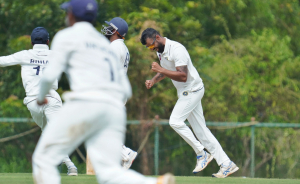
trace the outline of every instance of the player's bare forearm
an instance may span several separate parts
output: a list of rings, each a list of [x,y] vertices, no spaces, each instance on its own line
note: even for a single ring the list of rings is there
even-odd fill
[[[161,73],[157,73],[151,80],[155,83],[159,82],[165,78],[166,76],[165,75]]]
[[[165,76],[172,79],[173,80],[180,82],[186,82],[187,78],[187,66],[185,65],[186,66],[182,66],[176,67],[176,70],[178,71],[172,71],[162,68],[162,69],[161,73]]]
[[[171,78],[173,80],[180,82],[186,82],[187,78],[188,68],[187,70],[187,65],[180,66],[176,67],[176,71],[171,71],[164,68],[160,66],[157,62],[153,62],[152,65],[152,71],[159,73],[165,76],[166,77]]]
[[[145,84],[147,89],[149,89],[156,83],[160,81],[166,77],[166,76],[160,73],[158,73],[150,80],[146,80]]]

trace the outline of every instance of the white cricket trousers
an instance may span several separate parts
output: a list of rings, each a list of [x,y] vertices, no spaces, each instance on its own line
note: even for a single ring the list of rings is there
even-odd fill
[[[188,92],[186,96],[183,95],[183,93],[179,94],[179,98],[172,112],[169,122],[170,126],[192,147],[198,156],[202,150],[206,148],[216,160],[218,165],[230,159],[228,157],[217,140],[211,132],[206,126],[205,120],[202,107],[201,100],[204,94],[205,88],[204,90],[204,86],[202,89],[196,92]],[[187,119],[191,126],[196,136],[195,137],[191,130],[184,122]],[[196,137],[199,139],[197,141]]]
[[[27,107],[30,112],[32,117],[36,124],[40,127],[43,132],[47,124],[51,124],[51,123],[53,119],[61,108],[62,108],[62,102],[55,98],[51,97],[46,97],[48,101],[48,103],[42,106],[40,106],[38,105],[36,100],[34,100],[28,103],[27,106]],[[71,162],[70,158],[66,155],[65,156],[62,160],[63,163]],[[59,126],[56,128],[59,129]]]
[[[155,184],[158,179],[152,178],[148,178],[134,171],[123,169],[120,164],[121,160],[121,146],[124,142],[126,126],[126,116],[123,104],[118,106],[103,102],[81,101],[71,101],[65,103],[52,122],[45,129],[39,141],[33,156],[33,175],[34,179],[37,184],[60,184],[60,176],[56,166],[59,164],[64,155],[69,154],[77,147],[84,142],[92,164],[97,176],[98,182],[102,184]]]
[[[122,161],[128,161],[130,159],[129,154],[129,153],[133,151],[133,150],[129,148],[124,145],[122,145],[122,152],[121,150],[122,156]],[[122,102],[124,102],[124,107],[126,105],[127,99],[126,99]]]
[[[42,131],[45,129],[46,125],[51,123],[53,119],[61,108],[62,106],[62,102],[55,98],[50,97],[46,97],[46,98],[48,101],[48,103],[42,106],[40,106],[38,105],[36,100],[34,100],[28,103],[27,106],[27,107],[30,112],[32,117],[36,124],[40,127]]]

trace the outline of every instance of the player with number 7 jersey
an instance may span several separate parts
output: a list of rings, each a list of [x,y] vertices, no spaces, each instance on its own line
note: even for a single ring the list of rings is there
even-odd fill
[[[50,51],[48,46],[49,42],[49,34],[45,28],[41,27],[37,27],[32,31],[31,38],[33,49],[20,51],[11,55],[7,56],[0,57],[0,67],[3,67],[15,65],[21,65],[21,74],[22,80],[26,95],[24,102],[31,114],[34,121],[43,131],[46,125],[51,122],[52,119],[60,109],[62,106],[62,101],[59,95],[55,90],[59,89],[58,88],[58,79],[53,83],[51,89],[47,95],[48,104],[42,106],[38,106],[36,102],[37,96],[39,92],[40,82],[44,70],[49,63],[49,57],[52,51]],[[62,161],[68,166],[68,175],[77,175],[77,169],[73,163],[67,155]]]

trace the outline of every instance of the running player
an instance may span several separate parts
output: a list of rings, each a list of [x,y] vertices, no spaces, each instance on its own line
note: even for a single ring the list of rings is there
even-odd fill
[[[124,41],[126,35],[128,30],[128,26],[127,22],[123,19],[119,17],[115,17],[110,21],[106,21],[104,22],[110,26],[104,26],[103,24],[103,27],[101,31],[109,40],[111,42],[110,47],[116,54],[120,63],[120,65],[124,70],[125,75],[127,75],[128,68],[130,59],[130,55],[128,49],[125,44]],[[128,169],[130,168],[133,162],[137,155],[137,152],[136,152],[129,148],[124,145],[122,147],[122,164],[123,168]],[[127,100],[127,98],[124,102],[125,105]]]
[[[126,128],[126,115],[123,100],[131,97],[131,87],[128,78],[124,74],[118,62],[118,58],[114,52],[110,49],[108,40],[94,28],[92,24],[95,20],[97,16],[98,5],[95,0],[72,0],[61,5],[61,8],[67,10],[67,15],[66,19],[69,27],[57,33],[52,43],[52,49],[55,53],[50,59],[50,64],[43,77],[41,83],[37,103],[41,105],[47,103],[45,97],[51,88],[52,83],[60,76],[63,71],[67,74],[69,80],[71,91],[64,94],[65,103],[51,124],[47,126],[39,141],[33,156],[33,175],[36,184],[60,184],[60,176],[56,167],[59,162],[65,155],[70,153],[77,147],[84,142],[99,183],[106,184],[174,184],[174,177],[169,174],[163,176],[158,179],[146,177],[132,170],[125,170],[120,166],[121,156],[121,146],[124,140]]]
[[[40,127],[42,131],[44,130],[46,125],[51,123],[53,119],[62,106],[62,102],[59,94],[55,91],[58,87],[58,81],[56,80],[52,82],[51,89],[46,96],[47,101],[48,99],[48,104],[43,106],[37,106],[36,101],[39,90],[40,81],[43,74],[44,69],[48,66],[49,62],[49,56],[51,53],[48,46],[49,42],[49,35],[46,29],[42,27],[37,27],[32,31],[31,38],[33,49],[28,50],[24,50],[11,55],[7,56],[0,57],[0,67],[10,66],[15,65],[21,65],[21,72],[22,80],[26,95],[24,102],[30,112],[32,117],[36,124]],[[77,176],[77,169],[73,163],[67,155],[62,159],[68,168],[68,175],[73,175]]]
[[[160,61],[161,66],[156,62],[152,62],[152,71],[158,73],[150,80],[146,80],[145,84],[148,90],[156,83],[167,77],[171,79],[177,90],[178,100],[172,112],[169,122],[170,126],[193,148],[197,156],[197,162],[193,173],[197,173],[203,170],[214,157],[220,167],[220,169],[218,173],[212,175],[213,177],[224,178],[235,172],[239,169],[234,162],[232,162],[226,154],[217,140],[206,126],[205,120],[202,107],[201,100],[204,94],[204,85],[196,69],[193,65],[188,52],[184,46],[177,42],[161,36],[158,31],[152,28],[148,28],[142,32],[141,43],[151,50],[155,50]],[[184,122],[187,118],[193,130],[199,141],[196,138],[189,127]],[[204,150],[205,147],[210,153],[210,154]]]

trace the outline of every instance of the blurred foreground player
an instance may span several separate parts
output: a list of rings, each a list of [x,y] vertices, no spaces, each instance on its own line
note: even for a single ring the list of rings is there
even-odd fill
[[[177,90],[178,99],[170,117],[169,124],[194,150],[197,156],[197,161],[195,169],[193,171],[194,174],[201,171],[215,158],[220,168],[219,172],[215,174],[212,174],[213,177],[224,178],[235,172],[239,169],[234,162],[232,162],[223,150],[218,141],[206,126],[201,100],[204,94],[204,85],[195,67],[194,67],[188,52],[184,46],[177,42],[161,36],[158,31],[152,28],[148,28],[142,32],[141,43],[151,50],[155,50],[160,61],[161,66],[156,62],[152,62],[152,71],[158,73],[150,80],[146,80],[145,84],[148,90],[156,83],[167,77],[171,79]],[[191,130],[184,122],[187,118],[198,140],[196,138]],[[210,154],[204,150],[205,147],[210,153]]]
[[[50,60],[50,64],[45,73],[42,79],[40,91],[38,98],[38,104],[48,103],[45,98],[54,80],[60,76],[63,71],[67,74],[70,84],[71,92],[64,94],[65,103],[52,123],[47,126],[38,144],[33,156],[33,175],[35,183],[42,184],[60,184],[60,176],[56,166],[65,154],[69,154],[77,147],[84,142],[92,164],[97,176],[98,182],[102,184],[174,184],[174,178],[171,174],[167,174],[159,178],[149,178],[131,170],[125,170],[120,166],[121,156],[121,146],[124,140],[126,125],[126,116],[123,101],[131,96],[131,89],[128,78],[124,76],[122,69],[119,65],[117,55],[110,49],[108,40],[93,27],[92,23],[96,18],[98,6],[95,0],[72,0],[60,6],[67,11],[66,21],[70,27],[58,32],[53,41],[52,46],[52,50],[56,52]],[[58,125],[60,129],[56,128]]]
[[[22,80],[26,95],[24,102],[30,112],[32,117],[36,124],[40,127],[43,132],[47,124],[51,124],[53,119],[62,106],[62,102],[59,94],[55,91],[58,87],[58,81],[56,80],[51,84],[51,88],[47,94],[46,97],[48,104],[42,106],[38,106],[36,102],[37,96],[38,95],[40,82],[43,75],[44,69],[48,66],[50,54],[53,53],[49,49],[48,45],[49,43],[49,34],[45,28],[41,27],[37,27],[32,31],[31,38],[31,42],[34,48],[29,50],[24,50],[11,55],[7,56],[0,57],[0,67],[10,66],[15,65],[21,65],[21,72]],[[77,176],[77,169],[74,164],[67,155],[61,160],[65,163],[68,168],[68,175],[73,176]]]
[[[130,55],[128,49],[125,44],[124,41],[126,35],[128,30],[128,26],[127,22],[123,19],[119,17],[116,17],[109,21],[105,21],[105,23],[109,25],[107,26],[102,25],[104,26],[103,27],[101,31],[109,40],[111,42],[110,47],[116,54],[121,67],[124,69],[124,74],[127,75],[128,67],[129,67]],[[130,168],[138,153],[129,148],[124,145],[122,145],[122,164],[123,168],[128,169]],[[127,100],[127,98],[124,102],[125,105]]]

